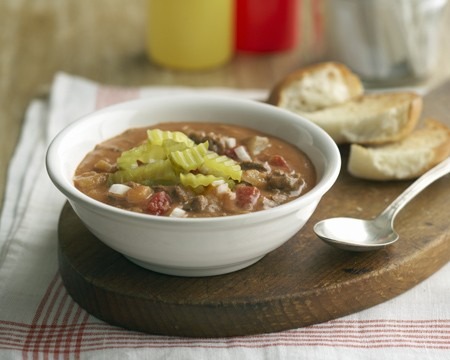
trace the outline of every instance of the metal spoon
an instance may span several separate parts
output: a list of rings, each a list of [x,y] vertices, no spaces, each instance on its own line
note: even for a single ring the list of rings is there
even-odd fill
[[[399,237],[393,227],[393,223],[396,216],[401,209],[420,192],[433,182],[443,176],[450,172],[450,157],[445,160],[421,176],[413,183],[388,206],[382,213],[372,220],[366,220],[342,217],[323,220],[315,224],[314,231],[317,236],[332,246],[351,251],[369,251],[378,249],[394,243]]]

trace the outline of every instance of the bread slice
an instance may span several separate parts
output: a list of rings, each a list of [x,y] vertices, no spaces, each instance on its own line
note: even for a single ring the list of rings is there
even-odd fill
[[[426,119],[423,127],[418,128],[403,140],[387,145],[375,147],[366,147],[356,144],[351,145],[348,166],[349,173],[356,177],[373,180],[388,180],[411,179],[418,177],[437,164],[450,156],[450,128],[436,120],[432,119]]]
[[[344,65],[336,62],[323,62],[302,68],[290,74],[276,85],[269,95],[268,102],[271,104],[288,109],[294,112],[311,112],[346,102],[363,94],[363,86],[359,78]]]
[[[400,140],[413,131],[417,124],[421,114],[423,104],[422,97],[418,94],[411,92],[382,92],[384,93],[367,94],[343,104],[321,110],[311,113],[299,113],[324,129],[339,144],[349,143],[370,144],[382,144]]]
[[[324,62],[302,68],[292,73],[275,86],[269,95],[268,102],[303,116],[320,126],[339,144],[351,143],[368,144],[381,144],[400,140],[410,133],[416,126],[422,110],[422,97],[418,94],[411,92],[386,92],[374,94],[364,94],[364,89],[359,77],[344,65],[336,62]]]

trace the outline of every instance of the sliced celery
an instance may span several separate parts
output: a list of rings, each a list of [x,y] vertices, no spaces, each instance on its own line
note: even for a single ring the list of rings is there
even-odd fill
[[[179,177],[174,170],[169,159],[165,160],[157,160],[148,164],[142,165],[135,168],[120,170],[110,175],[109,180],[112,183],[126,183],[131,181],[147,185],[164,184],[175,184],[179,182]]]
[[[176,151],[180,151],[184,150],[189,147],[185,144],[187,143],[179,142],[177,142],[171,139],[167,139],[169,140],[164,140],[162,144],[162,148],[164,149],[165,153],[167,156],[172,152]]]
[[[179,131],[165,131],[158,129],[151,129],[147,131],[148,140],[153,144],[158,145],[162,145],[164,140],[174,140],[175,142],[184,143],[189,147],[191,147],[195,145],[194,141],[190,139],[187,135]]]
[[[137,166],[139,162],[144,164],[156,160],[162,160],[168,158],[162,146],[151,144],[147,142],[146,143],[123,152],[117,160],[117,165],[119,169],[131,169]]]
[[[220,156],[214,152],[208,152],[200,169],[202,173],[214,175],[220,177],[226,178],[230,178],[237,181],[241,181],[242,171],[240,165],[232,159],[224,155]]]
[[[226,182],[231,189],[235,186],[235,181],[241,181],[242,171],[239,164],[227,156],[220,156],[216,153],[208,150],[208,141],[200,144],[196,144],[182,132],[176,131],[164,131],[157,129],[147,130],[148,142],[131,149],[122,153],[117,162],[119,170],[109,176],[109,183],[121,183],[134,182],[146,185],[166,184],[174,184],[181,183],[196,190],[219,181]],[[196,174],[189,172],[195,170]]]
[[[203,164],[205,156],[208,150],[208,143],[207,141],[193,147],[180,151],[174,151],[169,154],[169,158],[172,162],[176,166],[187,172],[199,168]]]
[[[189,173],[183,174],[185,173],[181,173],[180,176],[180,180],[181,184],[185,186],[189,186],[193,188],[195,188],[199,186],[207,186],[212,184],[213,182],[222,180],[225,181],[223,178],[220,178],[213,175],[195,174]]]

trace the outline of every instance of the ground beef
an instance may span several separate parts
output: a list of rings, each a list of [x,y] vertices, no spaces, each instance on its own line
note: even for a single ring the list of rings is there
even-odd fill
[[[169,194],[170,197],[175,201],[180,203],[184,203],[188,201],[188,200],[192,198],[193,194],[189,192],[185,189],[180,186],[177,185],[173,186],[168,186],[158,185],[151,188],[156,192],[163,191],[164,191]]]
[[[257,170],[261,172],[266,172],[267,170],[267,168],[262,163],[247,161],[243,161],[245,162],[241,162],[240,165],[242,170]]]
[[[267,183],[270,188],[274,189],[278,189],[284,191],[290,191],[294,190],[298,187],[299,177],[298,173],[290,174],[280,170],[273,170],[267,177]]]
[[[205,210],[207,208],[208,204],[208,199],[203,195],[197,195],[191,199],[184,205],[183,209],[187,211],[201,212]]]
[[[188,134],[189,138],[193,140],[195,143],[199,144],[208,141],[209,145],[209,150],[213,151],[221,155],[226,151],[226,145],[225,136],[219,135],[213,132],[207,133],[203,131],[198,131],[196,132],[191,132]]]

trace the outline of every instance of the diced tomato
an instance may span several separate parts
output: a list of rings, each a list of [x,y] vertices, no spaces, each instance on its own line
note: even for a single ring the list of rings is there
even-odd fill
[[[162,215],[166,213],[170,208],[171,203],[171,199],[169,195],[164,191],[161,191],[156,193],[151,196],[147,205],[147,212],[153,215]]]
[[[274,155],[269,159],[268,163],[272,166],[278,167],[289,168],[289,166],[287,162],[282,155]]]
[[[260,190],[257,188],[253,186],[240,186],[236,187],[236,204],[240,207],[247,210],[251,210],[253,208],[257,201],[260,196]]]

